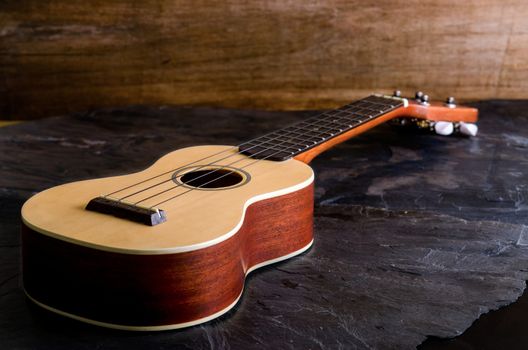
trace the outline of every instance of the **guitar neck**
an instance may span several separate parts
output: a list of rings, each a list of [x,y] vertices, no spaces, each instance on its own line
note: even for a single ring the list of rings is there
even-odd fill
[[[317,155],[333,146],[365,131],[398,115],[397,111],[409,104],[405,98],[380,95],[372,95],[368,97],[310,118],[298,123],[254,139],[239,146],[240,152],[256,159],[266,159],[276,161],[281,161],[292,158],[308,163]]]

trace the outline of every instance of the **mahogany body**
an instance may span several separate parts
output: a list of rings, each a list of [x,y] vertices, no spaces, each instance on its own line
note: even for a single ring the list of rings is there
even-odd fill
[[[310,247],[313,240],[313,184],[295,192],[253,203],[248,207],[244,221],[238,232],[228,239],[207,248],[181,253],[150,255],[124,254],[99,250],[56,239],[37,232],[24,225],[22,230],[23,250],[23,278],[25,291],[30,298],[42,306],[58,313],[84,321],[108,327],[132,330],[158,330],[184,327],[203,322],[220,315],[235,305],[242,292],[246,274],[254,268],[299,254]]]

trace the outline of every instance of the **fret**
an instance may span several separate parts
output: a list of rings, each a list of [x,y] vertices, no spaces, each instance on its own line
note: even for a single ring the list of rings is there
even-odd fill
[[[282,129],[287,133],[285,136],[291,137],[290,136],[292,135],[287,135],[290,134],[299,135],[302,139],[315,138],[319,140],[317,141],[321,141],[325,140],[325,138],[321,133],[313,132],[298,131],[298,130],[292,127],[290,130],[290,128]]]
[[[325,113],[321,114],[327,118],[324,119],[330,118],[334,118],[334,119],[329,121],[334,123],[338,123],[341,127],[350,128],[354,126],[354,124],[357,124],[358,122],[357,120],[350,116],[337,116]]]
[[[300,151],[303,149],[304,145],[300,145],[297,143],[291,142],[288,140],[283,140],[279,137],[280,138],[275,138],[263,137],[256,140],[261,141],[261,139],[264,143],[268,143],[273,142],[277,144],[277,143],[296,150],[296,151]]]
[[[371,109],[365,108],[357,108],[359,109],[355,109],[349,112],[351,116],[356,116],[373,117],[378,115],[381,114],[379,111]]]
[[[353,127],[356,122],[351,122],[347,120],[341,119],[334,119],[328,121],[337,126],[340,129],[345,130]]]
[[[351,105],[352,109],[357,109],[364,108],[370,106],[370,104],[368,102],[364,101],[360,101],[359,103]]]
[[[339,132],[350,128],[359,122],[349,115],[348,117],[342,116],[336,116],[335,114],[331,114],[326,112],[320,115],[325,117],[319,120],[322,122],[328,122],[330,126],[326,126],[330,129],[333,129],[334,131]]]
[[[327,126],[320,123],[325,121],[325,119],[319,119],[319,122],[314,124],[315,123],[310,123],[302,122],[296,125],[298,128],[309,131],[315,131],[320,132],[322,128],[323,129],[329,129],[328,131],[334,132],[338,132],[343,131],[333,126]]]
[[[275,156],[282,157],[286,156],[289,157],[293,155],[298,151],[287,150],[282,148],[279,144],[272,147],[259,145],[251,145],[245,144],[240,147],[240,152],[246,154],[251,155],[258,158]]]
[[[363,115],[357,114],[355,117],[358,122],[358,124],[361,124],[373,118],[369,115]]]
[[[270,144],[264,143],[257,146],[258,147],[263,148],[269,150],[278,151],[286,153],[294,154],[294,153],[299,151],[299,149],[291,149],[287,147],[282,144],[278,143],[279,144]]]
[[[402,101],[389,97],[377,95],[371,95],[364,99],[353,102],[331,111],[327,111],[317,116],[308,118],[298,123],[253,140],[239,147],[239,151],[256,159],[285,160],[327,141],[332,138],[378,117],[402,105]]]
[[[287,137],[289,141],[290,140],[297,140],[297,145],[298,143],[301,147],[305,146],[308,147],[313,145],[321,141],[322,139],[323,138],[312,139],[308,139],[304,134],[298,133],[294,133],[296,134],[286,134],[281,137]]]
[[[301,144],[306,144],[307,146],[311,146],[318,143],[325,141],[329,138],[337,134],[337,132],[333,133],[329,132],[324,132],[309,130],[300,131],[296,130],[291,130],[287,128],[280,131],[286,133],[282,136],[292,139],[299,140]]]
[[[266,148],[261,147],[263,148],[259,148],[253,153],[252,154],[258,158],[264,158],[276,160],[285,159],[291,158],[294,154],[293,152],[286,152],[273,150]]]
[[[355,118],[354,120],[352,116],[340,116],[330,115],[324,114],[325,118],[325,120],[335,123],[341,126],[347,127],[351,127],[356,123]]]
[[[301,145],[306,145],[306,147],[314,146],[315,145],[325,140],[323,137],[308,137],[304,134],[299,133],[295,133],[295,135],[284,135],[290,139],[293,139],[298,140]]]
[[[317,124],[304,122],[300,122],[299,124],[296,124],[296,127],[300,129],[307,129],[316,128],[318,127]]]
[[[320,134],[324,137],[327,137],[324,135],[332,136],[344,130],[343,128],[330,127],[322,126],[314,126],[307,129],[303,129],[305,130],[312,133],[314,132]]]
[[[387,98],[381,97],[375,95],[371,95],[366,98],[360,101],[367,101],[379,103],[384,104],[391,104],[392,100]]]
[[[370,103],[368,104],[363,106],[357,109],[360,110],[365,110],[372,111],[376,113],[381,113],[385,111],[386,110],[385,106],[374,103]]]
[[[372,111],[376,113],[384,113],[385,111],[390,109],[391,108],[386,108],[386,106],[378,104],[374,104],[370,107],[364,109]]]
[[[336,110],[332,111],[324,112],[323,115],[339,116],[344,115],[346,116],[351,114],[350,113],[348,110],[347,110]]]
[[[260,147],[285,151],[286,152],[297,152],[302,150],[302,148],[289,146],[284,143],[279,141],[275,142],[276,141],[270,142],[264,141],[253,145],[249,144],[249,146]],[[279,147],[279,149],[276,148]]]
[[[365,104],[366,99],[362,99],[364,100],[358,100],[349,104],[349,106],[353,106],[352,107],[360,105]]]
[[[349,113],[345,116],[341,116],[340,118],[342,118],[348,122],[354,124],[356,124],[360,122],[358,116],[353,114],[354,113]]]
[[[352,114],[364,117],[370,117],[379,113],[373,111],[369,109],[358,109],[354,111],[353,110]]]

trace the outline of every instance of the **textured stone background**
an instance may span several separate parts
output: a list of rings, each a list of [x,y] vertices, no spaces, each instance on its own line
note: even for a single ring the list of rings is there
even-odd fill
[[[195,144],[235,144],[311,114],[258,112],[201,108],[137,107],[98,111],[25,123],[0,129],[0,340],[3,348],[108,348],[129,347],[144,348],[235,349],[266,348],[319,349],[414,348],[428,337],[454,337],[465,331],[480,315],[514,302],[523,292],[528,271],[528,102],[491,102],[476,104],[482,110],[481,133],[477,138],[445,137],[426,134],[403,133],[386,125],[339,146],[316,159],[312,164],[316,172],[315,244],[312,249],[300,257],[256,271],[250,275],[243,297],[235,309],[213,322],[183,330],[154,333],[131,333],[108,330],[82,324],[43,312],[26,301],[20,288],[19,261],[19,211],[24,200],[37,191],[68,181],[135,171],[145,167],[169,150]],[[515,321],[521,326],[528,321],[527,302],[487,314],[463,335],[451,341],[428,340],[422,348],[497,348],[501,344],[520,349],[528,340],[521,327],[510,335],[500,332],[500,325]]]

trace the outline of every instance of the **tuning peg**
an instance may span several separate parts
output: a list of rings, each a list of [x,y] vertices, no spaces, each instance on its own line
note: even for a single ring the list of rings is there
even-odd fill
[[[424,95],[425,94],[421,91],[417,91],[415,94],[415,99],[417,100],[421,100]]]
[[[456,106],[456,102],[454,97],[451,96],[446,99],[445,105],[450,108],[455,108]]]
[[[452,134],[454,130],[454,126],[453,123],[449,122],[439,121],[434,124],[434,130],[437,134],[447,136]]]
[[[425,94],[424,94],[421,99],[421,103],[424,105],[429,105],[429,96]]]
[[[476,136],[478,132],[478,127],[477,125],[472,123],[468,123],[460,122],[459,125],[459,130],[462,134],[470,136]]]
[[[401,97],[401,92],[400,90],[396,90],[393,92],[393,96],[396,97]]]

